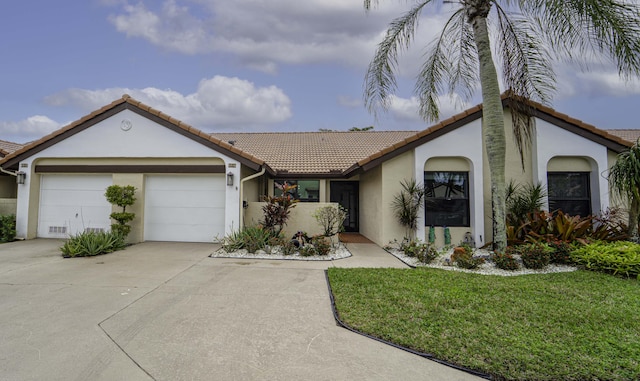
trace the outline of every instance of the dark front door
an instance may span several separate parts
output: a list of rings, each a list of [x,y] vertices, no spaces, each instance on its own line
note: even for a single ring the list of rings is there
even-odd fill
[[[347,210],[348,215],[343,225],[346,232],[358,232],[359,230],[358,220],[359,212],[359,183],[352,181],[332,181],[330,185],[330,201],[338,203]]]

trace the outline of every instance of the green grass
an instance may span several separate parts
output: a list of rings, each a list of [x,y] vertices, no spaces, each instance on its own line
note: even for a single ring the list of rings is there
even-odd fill
[[[436,358],[492,375],[497,379],[518,380],[640,380],[640,284],[637,280],[617,278],[609,275],[587,271],[508,277],[489,276],[434,269],[353,269],[329,268],[328,273],[338,313],[343,322],[360,331],[415,350],[433,354]]]

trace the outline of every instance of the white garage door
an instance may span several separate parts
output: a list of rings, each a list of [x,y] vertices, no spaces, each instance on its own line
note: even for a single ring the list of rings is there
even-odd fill
[[[112,211],[112,206],[106,200],[104,195],[106,188],[112,184],[112,175],[42,175],[41,180],[40,202],[37,237],[52,238],[65,238],[89,229],[109,231],[111,222],[109,216]]]
[[[224,174],[218,175],[151,175],[146,177],[145,193],[144,240],[154,241],[212,242],[216,237],[220,238],[224,237],[225,213],[225,189],[226,185]]]

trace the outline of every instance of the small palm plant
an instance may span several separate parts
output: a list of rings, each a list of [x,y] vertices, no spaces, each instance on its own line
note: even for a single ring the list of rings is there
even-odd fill
[[[628,220],[628,235],[632,241],[638,242],[638,221],[640,214],[640,143],[637,141],[629,150],[619,154],[614,164],[609,171],[608,180],[614,195],[629,203]]]
[[[410,242],[415,237],[415,233],[418,227],[417,224],[420,210],[422,209],[424,203],[425,193],[425,187],[421,184],[417,183],[415,179],[403,180],[401,183],[402,189],[399,193],[395,195],[392,204],[394,215],[400,223],[406,230],[406,237]]]
[[[507,224],[517,228],[528,220],[530,215],[542,210],[547,194],[545,187],[541,184],[518,184],[511,180],[507,185],[506,197],[507,215]]]

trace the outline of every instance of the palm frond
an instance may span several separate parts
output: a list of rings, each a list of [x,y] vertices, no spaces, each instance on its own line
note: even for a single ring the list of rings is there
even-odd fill
[[[576,62],[576,53],[588,57],[593,53],[606,56],[616,64],[620,75],[626,78],[640,74],[640,4],[636,1],[606,0],[518,0],[519,5],[523,12],[537,20],[543,35],[547,38],[549,44],[559,56]]]
[[[378,46],[373,59],[369,65],[365,78],[364,100],[369,111],[375,113],[378,108],[388,109],[390,100],[389,96],[397,89],[397,84],[395,76],[395,72],[397,68],[398,55],[401,50],[408,48],[415,34],[421,12],[424,7],[433,0],[427,0],[417,4],[409,11],[402,16],[393,20],[390,25],[383,40]],[[365,1],[365,7],[370,6],[371,1]]]
[[[539,38],[529,20],[517,14],[507,14],[504,8],[496,5],[497,15],[497,51],[501,62],[504,82],[506,87],[515,101],[510,103],[514,141],[519,152],[523,169],[525,153],[529,148],[535,131],[535,124],[532,117],[535,110],[528,100],[535,100],[548,105],[555,90],[554,84],[556,79],[552,67],[549,52],[545,49],[545,45]]]
[[[609,170],[607,178],[614,194],[616,196],[622,199],[640,199],[640,142],[636,142],[630,149],[619,154],[614,164]]]
[[[425,55],[426,59],[416,80],[415,92],[420,100],[420,114],[423,119],[429,121],[436,121],[439,117],[438,95],[443,94],[447,88],[450,95],[457,92],[467,99],[471,97],[477,80],[477,56],[473,42],[473,35],[469,25],[465,20],[465,15],[462,9],[454,13],[448,20],[439,36],[430,45]],[[444,84],[449,84],[445,89]]]

